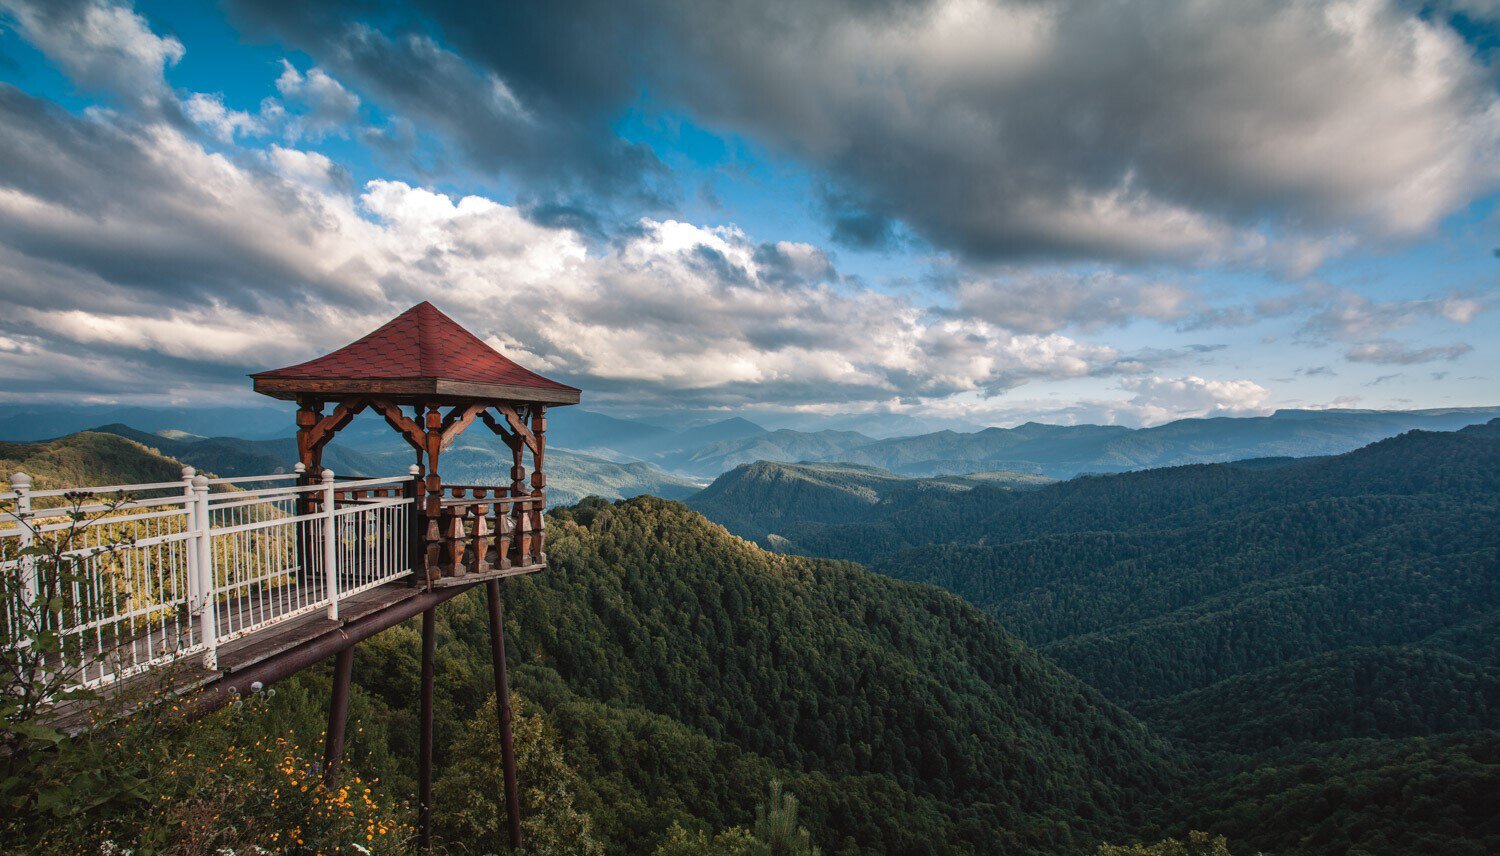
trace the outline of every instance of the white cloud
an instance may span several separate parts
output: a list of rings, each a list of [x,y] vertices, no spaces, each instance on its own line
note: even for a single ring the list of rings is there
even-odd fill
[[[116,3],[109,0],[63,0],[35,2],[28,0],[0,0],[0,5],[14,18],[23,36],[63,70],[76,84],[93,90],[112,92],[130,101],[148,102],[166,95],[170,91],[163,77],[165,69],[183,58],[186,49],[176,37],[155,35],[145,18],[133,10],[130,3]]]
[[[346,133],[357,116],[361,101],[357,95],[349,91],[336,79],[320,67],[312,67],[304,74],[284,58],[281,62],[283,70],[276,82],[277,89],[287,101],[303,108],[288,127],[289,136],[295,140],[304,133],[316,140],[330,134]]]
[[[1158,424],[1176,419],[1192,417],[1266,415],[1273,409],[1266,405],[1270,395],[1269,390],[1250,380],[1209,380],[1195,376],[1176,378],[1155,377],[1123,379],[1121,387],[1135,394],[1128,402],[1129,408],[1144,426]]]
[[[1021,332],[983,320],[940,317],[908,299],[842,283],[821,250],[801,243],[758,244],[736,227],[646,219],[617,244],[593,245],[572,229],[539,225],[516,208],[479,195],[454,197],[397,181],[375,180],[355,190],[339,166],[322,154],[274,146],[255,159],[213,154],[169,125],[120,125],[106,114],[82,119],[54,113],[45,121],[15,122],[0,137],[0,158],[26,151],[73,184],[22,185],[0,181],[0,299],[29,309],[0,324],[46,338],[49,351],[131,355],[127,363],[144,366],[140,389],[176,381],[243,386],[242,372],[314,355],[362,334],[411,304],[429,298],[523,363],[576,380],[598,401],[650,400],[662,405],[730,405],[746,401],[813,402],[992,394],[1036,380],[1139,371],[1141,357],[1052,332]],[[12,95],[11,113],[35,107]]]
[[[281,109],[271,98],[263,102],[260,113],[256,114],[229,108],[225,105],[222,95],[215,93],[192,93],[182,104],[184,115],[222,142],[229,143],[241,136],[251,137],[262,136],[281,118]]]

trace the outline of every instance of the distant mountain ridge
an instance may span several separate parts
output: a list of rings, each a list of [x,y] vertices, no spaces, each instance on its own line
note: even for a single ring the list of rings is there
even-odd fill
[[[848,432],[774,432],[738,441],[728,441],[665,461],[666,466],[701,475],[713,475],[754,460],[841,462],[875,466],[901,475],[926,476],[1000,470],[1031,472],[1062,480],[1082,473],[1107,473],[1199,463],[1218,463],[1250,458],[1319,456],[1343,453],[1408,430],[1450,431],[1500,416],[1500,406],[1409,411],[1286,410],[1264,417],[1223,417],[1180,420],[1151,428],[1133,429],[1120,426],[1023,424],[1013,428],[988,428],[974,433],[944,432],[879,440]]]
[[[999,489],[1031,489],[1051,482],[1046,477],[1023,473],[997,472],[920,479],[896,474],[883,469],[855,464],[819,463],[790,464],[762,461],[738,466],[686,501],[691,507],[740,536],[771,547],[780,546],[777,531],[804,522],[847,523],[878,512],[878,506],[899,494],[965,491],[982,485]]]
[[[1187,464],[1266,458],[1295,458],[1339,454],[1412,429],[1449,431],[1500,416],[1500,407],[1451,408],[1405,411],[1336,410],[1280,410],[1269,416],[1184,419],[1149,428],[1102,425],[1054,425],[1030,422],[1011,428],[993,427],[966,433],[949,430],[881,439],[851,430],[770,430],[739,416],[681,429],[569,407],[559,410],[549,424],[549,446],[619,463],[646,462],[691,480],[710,480],[741,465],[757,461],[851,463],[881,468],[899,475],[923,477],[993,471],[1027,472],[1062,480],[1083,473],[1106,473]],[[90,405],[25,406],[0,404],[0,440],[28,441],[51,438],[114,423],[172,439],[191,439],[160,432],[182,432],[204,438],[287,439],[295,433],[291,410],[274,407],[161,408]],[[358,453],[404,451],[404,446],[379,418],[366,412],[341,432],[335,444]],[[464,439],[487,446],[487,439],[470,434]]]

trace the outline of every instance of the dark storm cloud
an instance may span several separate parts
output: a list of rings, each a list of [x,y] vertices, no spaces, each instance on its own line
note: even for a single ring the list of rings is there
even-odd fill
[[[1496,98],[1488,73],[1439,17],[1419,22],[1402,7],[1382,2],[1335,5],[1239,0],[1184,5],[1163,0],[1101,5],[1083,0],[984,3],[979,0],[891,0],[887,2],[592,0],[570,4],[423,2],[399,6],[361,1],[308,8],[282,0],[237,0],[240,17],[308,49],[320,61],[448,133],[481,165],[555,175],[570,170],[606,189],[656,165],[612,136],[609,123],[643,97],[689,111],[703,124],[753,136],[820,169],[833,191],[860,204],[827,209],[836,238],[856,246],[882,246],[897,219],[930,243],[978,258],[1071,257],[1220,259],[1266,263],[1284,251],[1304,267],[1329,250],[1317,241],[1333,233],[1388,237],[1418,234],[1495,182]],[[476,68],[494,76],[535,121],[531,127],[496,109]],[[437,32],[442,48],[421,33]]]
[[[576,99],[561,104],[534,87],[519,89],[517,79],[479,57],[456,54],[414,25],[386,31],[359,22],[338,4],[266,3],[235,3],[236,16],[253,31],[267,31],[310,53],[322,67],[422,130],[440,137],[474,168],[490,174],[502,172],[519,183],[543,205],[574,204],[583,191],[601,197],[601,203],[620,196],[648,208],[661,207],[671,191],[665,169],[649,148],[620,139],[610,127],[619,106],[603,111],[598,104]],[[481,4],[474,4],[474,27],[488,27]]]

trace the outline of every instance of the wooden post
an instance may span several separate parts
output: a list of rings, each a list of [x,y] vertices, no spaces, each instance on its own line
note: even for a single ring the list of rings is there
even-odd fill
[[[503,634],[503,610],[499,579],[491,579],[487,584],[492,650],[492,660],[496,689],[496,705],[501,735],[502,768],[510,845],[512,850],[520,849],[521,843],[520,810],[510,700]]]
[[[329,786],[336,784],[343,758],[353,661],[354,645],[339,652],[335,657],[332,689],[330,698],[328,726],[325,735],[325,750],[323,772],[323,782]]]
[[[431,852],[432,767],[434,742],[433,725],[433,698],[435,674],[435,607],[422,612],[422,654],[420,704],[419,784],[418,848],[422,852]]]
[[[531,429],[536,441],[536,445],[533,451],[533,471],[531,476],[532,496],[531,512],[532,548],[537,563],[545,563],[545,491],[546,479],[544,471],[546,416],[546,405],[537,404],[531,407]]]
[[[427,495],[425,512],[426,522],[426,572],[429,585],[439,576],[444,532],[441,524],[442,510],[442,486],[438,468],[441,451],[441,415],[437,405],[430,404],[426,412],[424,441],[426,446],[427,460],[425,478]]]

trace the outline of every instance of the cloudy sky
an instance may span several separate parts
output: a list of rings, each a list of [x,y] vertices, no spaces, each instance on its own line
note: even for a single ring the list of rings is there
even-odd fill
[[[584,0],[561,4],[259,0],[215,4],[101,0],[0,0],[0,401],[249,402],[245,373],[305,359],[348,341],[426,298],[522,363],[583,388],[590,408],[625,414],[680,410],[776,419],[885,412],[956,425],[1091,421],[1151,424],[1183,416],[1266,413],[1277,407],[1500,405],[1500,0],[1301,2],[1269,0],[825,0]]]

